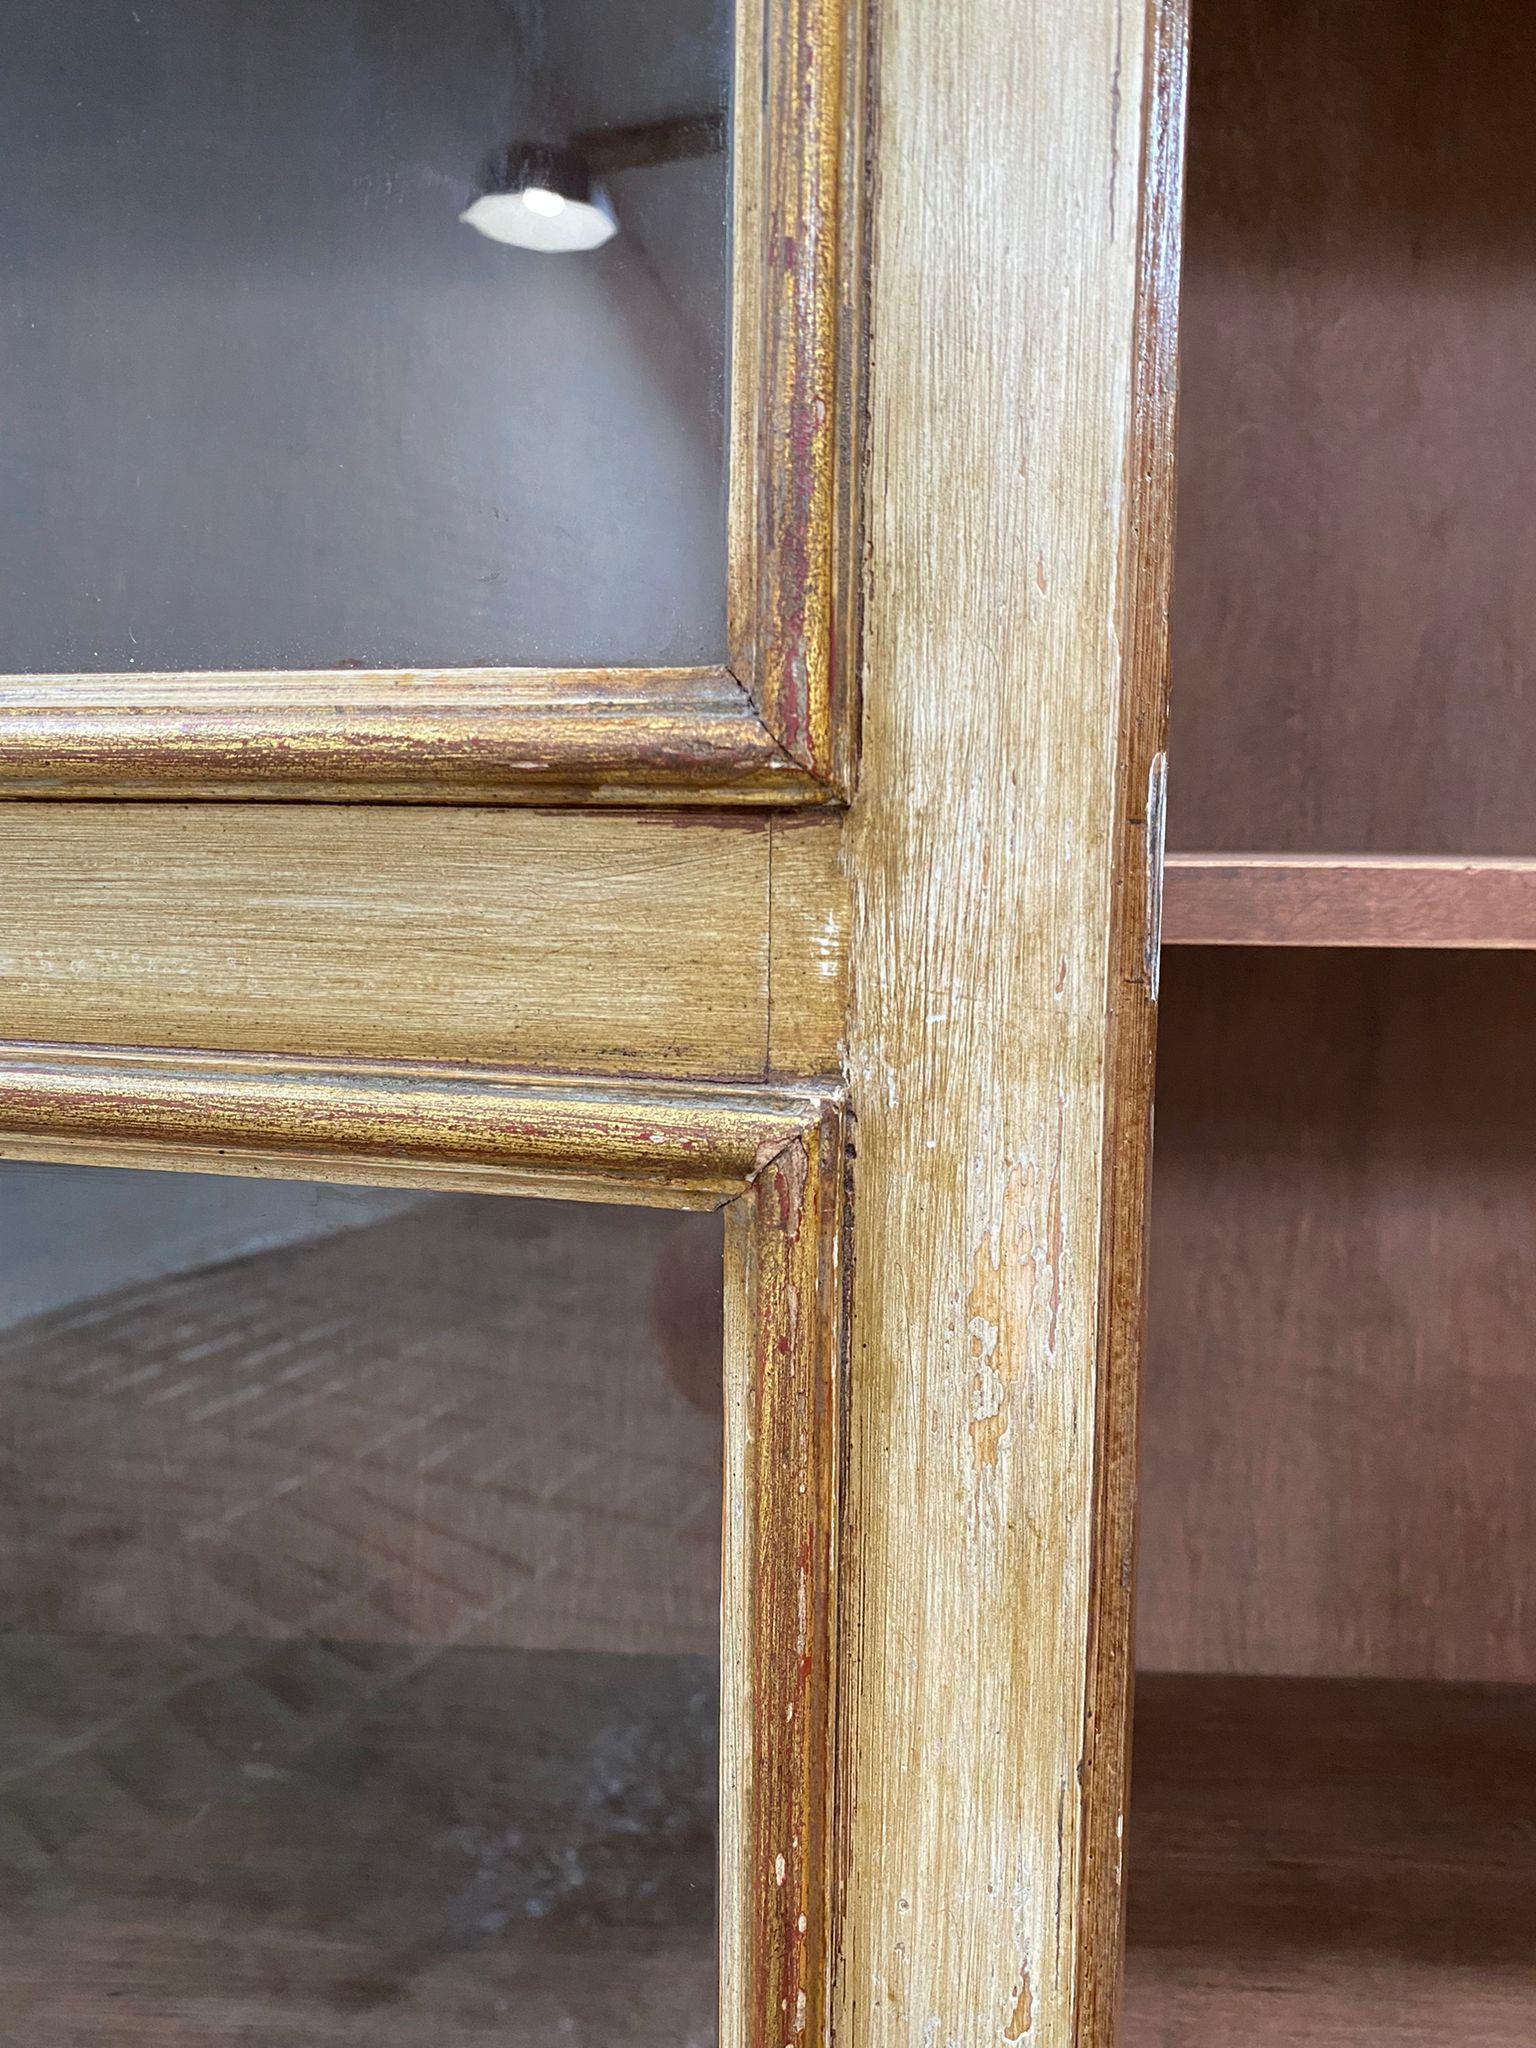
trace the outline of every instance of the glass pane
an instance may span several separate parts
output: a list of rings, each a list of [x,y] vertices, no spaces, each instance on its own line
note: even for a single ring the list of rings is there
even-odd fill
[[[728,181],[722,134],[730,62],[729,0],[443,0],[429,7],[382,0],[12,0],[0,13],[0,670],[711,662],[724,656],[724,465]],[[512,209],[536,239],[617,224],[605,245],[550,253],[491,239],[459,216],[533,176],[561,219]]]
[[[0,1448],[6,1461],[0,1567],[0,2041],[457,2048],[458,2043],[699,2048],[715,2038],[714,1890],[721,1440],[718,1220],[506,1200],[13,1165],[0,1168]]]

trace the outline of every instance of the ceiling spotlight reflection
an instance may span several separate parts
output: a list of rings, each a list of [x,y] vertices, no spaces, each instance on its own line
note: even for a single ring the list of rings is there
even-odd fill
[[[569,253],[595,250],[613,238],[618,226],[605,186],[593,174],[585,156],[575,149],[527,145],[514,148],[489,173],[479,194],[458,218],[497,243],[545,253]]]

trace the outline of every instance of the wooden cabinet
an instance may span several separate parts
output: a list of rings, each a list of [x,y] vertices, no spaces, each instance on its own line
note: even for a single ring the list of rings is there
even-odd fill
[[[27,5],[1,28],[8,232],[0,545],[12,570],[0,641],[0,1202],[4,1212],[0,1706],[0,2033],[38,2042],[511,2043],[1108,2048],[1119,2004],[1143,1224],[1157,990],[1183,67],[1180,7],[1006,0],[579,0],[577,5]]]
[[[1529,560],[1536,444],[1527,428],[1533,155],[1529,21],[1520,8],[1217,6],[1197,0],[1192,23],[1164,961],[1142,1452],[1136,1752],[1130,1820],[1129,2047],[1529,2040],[1533,2028],[1530,1518],[1533,1126],[1527,1045],[1533,1011]]]

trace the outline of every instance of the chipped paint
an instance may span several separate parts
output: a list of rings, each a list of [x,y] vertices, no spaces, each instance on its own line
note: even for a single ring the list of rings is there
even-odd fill
[[[1011,2043],[1021,2041],[1032,2030],[1034,2005],[1032,1981],[1029,1969],[1025,1967],[1022,1971],[1010,2018],[1003,2031],[1004,2040]]]
[[[0,686],[0,790],[6,795],[211,797],[310,796],[474,803],[563,802],[612,805],[825,802],[833,792],[774,740],[737,678],[727,669],[376,671],[336,670],[9,677]]]
[[[741,1845],[744,1868],[760,1875],[741,1900],[740,1943],[728,1938],[722,1957],[723,1977],[743,1983],[746,2004],[725,2028],[723,2048],[771,2048],[775,2041],[823,2038],[828,1991],[826,1859],[830,1815],[833,1510],[841,1293],[837,1247],[844,1190],[844,1120],[839,1101],[796,1141],[766,1161],[750,1188],[751,1252],[745,1253],[747,1290],[739,1408],[728,1403],[727,1487],[743,1498],[751,1540],[743,1546],[728,1530],[726,1610],[737,1614],[737,1631],[750,1646],[745,1701],[726,1709],[723,1825]],[[731,1800],[743,1801],[733,1825]]]
[[[964,1305],[974,1389],[969,1429],[975,1471],[992,1471],[1013,1426],[1012,1392],[1030,1365],[1030,1323],[1037,1323],[1043,1363],[1054,1362],[1059,1344],[1065,1250],[1062,1190],[1062,1162],[1065,1143],[1065,1096],[1060,1094],[1042,1214],[1037,1214],[1041,1175],[1033,1162],[1017,1160],[1007,1173],[995,1220],[985,1229],[972,1255],[970,1283]],[[978,1173],[984,1170],[984,1154],[972,1163]]]
[[[847,715],[853,675],[850,640],[856,619],[856,469],[850,458],[854,410],[847,401],[862,370],[861,297],[843,290],[844,273],[861,244],[862,207],[843,182],[844,151],[861,115],[854,10],[839,0],[787,0],[767,17],[769,65],[761,115],[776,141],[764,189],[743,200],[737,223],[748,260],[738,264],[757,320],[736,326],[762,345],[735,429],[763,481],[755,505],[744,490],[732,496],[733,530],[750,534],[754,547],[733,554],[731,604],[733,664],[749,682],[763,718],[789,754],[824,781],[844,781],[852,756]],[[739,74],[743,89],[762,87]]]
[[[849,1513],[847,1854],[836,2040],[845,2048],[1084,2048],[1112,2037],[1107,2012],[1081,2019],[1096,1973],[1108,1985],[1116,1950],[1089,1863],[1111,1761],[1077,1780],[1090,1696],[1104,1702],[1102,1749],[1119,1738],[1119,1708],[1103,1669],[1124,1656],[1100,1564],[1099,1531],[1129,1493],[1129,1465],[1103,1421],[1106,1330],[1126,1317],[1112,1287],[1139,1240],[1139,1147],[1147,1076],[1115,1053],[1122,926],[1141,944],[1140,781],[1161,680],[1120,629],[1143,474],[1135,459],[1136,149],[1149,15],[1108,0],[1038,10],[981,0],[960,8],[900,4],[881,10],[870,472],[869,689],[860,790],[848,827],[854,906],[850,1041],[858,1140]],[[1109,55],[1121,30],[1123,117],[1113,244],[1103,230]],[[964,204],[978,155],[1039,202],[996,219]],[[1072,294],[1070,322],[1020,320],[1018,305],[1059,301]]]

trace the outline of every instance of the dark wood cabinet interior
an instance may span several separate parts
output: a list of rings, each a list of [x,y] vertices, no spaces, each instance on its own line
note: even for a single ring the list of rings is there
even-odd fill
[[[1536,1008],[1536,784],[1535,435],[1527,401],[1536,344],[1536,27],[1513,0],[1468,11],[1196,0],[1193,16],[1169,794],[1169,861],[1142,1440],[1137,1725],[1132,1799],[1127,2048],[1300,2048],[1462,2038],[1512,2048],[1536,2029],[1536,1957],[1528,1933],[1536,1811],[1536,1633],[1529,1473],[1536,1450],[1536,1093],[1528,1047]]]

